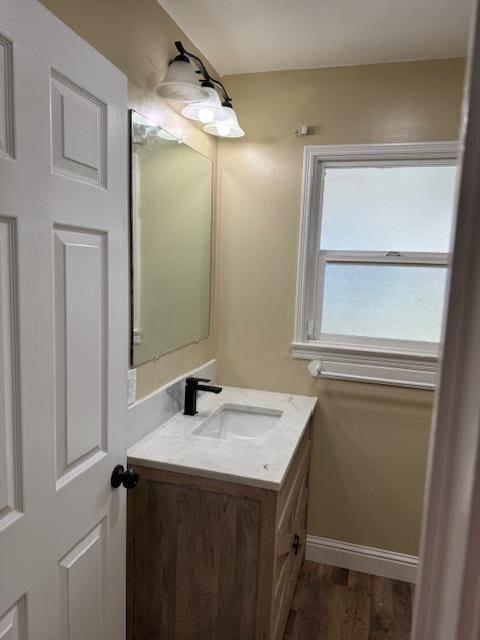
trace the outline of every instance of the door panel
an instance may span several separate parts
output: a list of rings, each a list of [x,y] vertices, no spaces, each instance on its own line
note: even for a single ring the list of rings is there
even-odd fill
[[[106,338],[104,311],[107,305],[105,286],[105,262],[104,235],[56,228],[54,232],[55,302],[55,368],[56,398],[57,488],[73,478],[90,464],[94,464],[107,451],[107,437],[105,403],[105,384]]]
[[[110,474],[117,463],[125,464],[126,390],[128,343],[127,78],[35,0],[0,0],[0,501],[0,637],[28,640],[67,640],[86,637],[104,640],[125,638],[125,491],[110,488]]]
[[[15,330],[16,320],[15,313],[16,275],[14,267],[15,246],[14,241],[14,221],[0,218],[0,531],[15,519],[21,513],[21,455],[18,422],[18,396],[15,382],[16,374],[17,351],[15,340]]]
[[[24,631],[25,631],[24,608],[24,600],[23,598],[15,604],[0,620],[0,640],[24,640],[25,636]]]
[[[0,36],[0,155],[4,155],[13,157],[14,153],[14,138],[13,115],[13,80],[12,57],[12,45],[10,41]]]
[[[59,562],[60,624],[61,638],[65,640],[104,640],[104,616],[105,598],[104,591],[106,587],[105,564],[106,564],[104,535],[105,525],[103,521],[86,536]],[[86,620],[84,616],[88,612]]]
[[[51,86],[52,120],[52,150],[53,166],[55,172],[96,184],[106,186],[106,168],[105,163],[107,155],[106,144],[106,120],[107,108],[106,104],[58,73],[52,71]]]

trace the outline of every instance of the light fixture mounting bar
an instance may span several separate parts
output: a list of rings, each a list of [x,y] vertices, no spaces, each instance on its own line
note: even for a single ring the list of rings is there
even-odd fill
[[[185,49],[181,41],[176,41],[175,45],[179,53],[182,58],[192,58],[196,63],[199,68],[201,74],[204,78],[204,82],[205,86],[213,86],[212,82],[217,85],[222,89],[224,101],[223,102],[223,106],[232,106],[232,100],[228,94],[223,84],[218,80],[211,77],[203,61],[198,57]]]

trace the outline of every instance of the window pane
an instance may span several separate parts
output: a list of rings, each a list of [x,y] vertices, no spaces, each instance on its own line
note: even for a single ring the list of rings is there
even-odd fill
[[[431,166],[357,167],[334,167],[325,169],[320,248],[326,250],[449,252],[455,192],[456,166]]]
[[[330,263],[326,265],[321,326],[322,333],[350,336],[436,342],[440,342],[440,335],[446,283],[446,267],[363,264],[353,263],[346,264]]]

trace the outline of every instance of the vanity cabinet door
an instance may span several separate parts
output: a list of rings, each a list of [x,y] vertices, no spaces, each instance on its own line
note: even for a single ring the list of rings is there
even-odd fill
[[[271,626],[272,632],[271,636],[272,640],[278,640],[282,638],[305,550],[306,530],[306,510],[308,495],[308,474],[310,451],[310,439],[308,431],[304,436],[281,491],[278,496],[277,505],[274,581]]]
[[[257,633],[258,568],[260,564],[260,544],[262,513],[261,502],[248,496],[249,491],[224,483],[144,469],[140,469],[141,479],[134,492],[129,495],[129,603],[128,612],[129,640],[251,640],[266,637]],[[157,475],[170,482],[155,480]]]

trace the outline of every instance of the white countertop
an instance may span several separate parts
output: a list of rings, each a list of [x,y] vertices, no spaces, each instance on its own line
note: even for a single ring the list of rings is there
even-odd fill
[[[198,400],[198,415],[186,416],[179,412],[129,449],[128,454],[128,464],[156,468],[223,480],[275,490],[280,490],[290,464],[316,404],[316,398],[311,397],[230,387],[224,387],[221,394],[203,393]],[[283,412],[277,423],[269,434],[260,439],[230,441],[191,434],[196,428],[224,404],[270,409]]]

